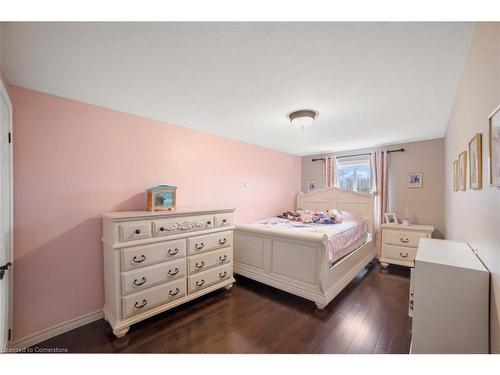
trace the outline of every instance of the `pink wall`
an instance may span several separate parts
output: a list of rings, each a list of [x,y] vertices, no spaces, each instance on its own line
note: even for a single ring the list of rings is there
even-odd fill
[[[178,206],[228,206],[236,208],[236,221],[241,222],[271,216],[294,206],[296,194],[300,188],[301,162],[299,157],[197,131],[17,87],[10,87],[14,109],[14,198],[15,220],[14,339],[19,339],[54,325],[100,309],[103,304],[103,276],[100,214],[105,211],[136,210],[145,209],[145,188],[162,183],[178,185]]]

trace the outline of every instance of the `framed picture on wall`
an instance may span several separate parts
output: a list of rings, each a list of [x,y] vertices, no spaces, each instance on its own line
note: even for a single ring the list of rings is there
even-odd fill
[[[489,182],[490,186],[500,187],[500,105],[489,117]]]
[[[473,139],[469,143],[469,159],[470,189],[482,189],[482,134],[476,134]]]
[[[311,181],[307,183],[307,190],[308,192],[312,192],[316,190],[316,185],[315,181]]]
[[[453,163],[453,181],[452,183],[453,187],[453,191],[458,191],[458,160],[455,160]]]
[[[467,162],[467,151],[464,151],[459,154],[458,161],[458,190],[465,191],[466,189],[466,184]]]
[[[408,176],[408,188],[422,188],[423,186],[423,173],[417,172],[419,173],[409,173]]]

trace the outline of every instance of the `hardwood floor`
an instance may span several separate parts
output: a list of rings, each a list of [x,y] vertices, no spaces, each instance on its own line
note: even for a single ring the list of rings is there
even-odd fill
[[[408,315],[409,269],[390,266],[388,271],[382,273],[378,263],[368,265],[324,310],[318,310],[314,303],[242,277],[237,277],[237,282],[231,291],[220,290],[132,326],[124,338],[115,338],[105,320],[97,321],[41,343],[38,348],[67,348],[69,352],[86,353],[105,353],[112,352],[135,353],[408,353],[411,333],[411,320]]]

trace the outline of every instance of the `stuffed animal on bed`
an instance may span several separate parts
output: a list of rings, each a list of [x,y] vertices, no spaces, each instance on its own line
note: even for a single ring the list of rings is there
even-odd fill
[[[278,217],[294,221],[306,223],[325,224],[334,224],[342,222],[342,217],[339,211],[335,209],[328,209],[325,211],[310,210],[300,209],[296,209],[296,210],[284,212],[282,215],[278,215]]]

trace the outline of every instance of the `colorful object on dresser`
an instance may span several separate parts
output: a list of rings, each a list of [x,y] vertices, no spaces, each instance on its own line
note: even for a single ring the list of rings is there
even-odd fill
[[[168,185],[158,185],[158,186],[147,189],[147,211],[163,210],[170,211],[174,211],[176,208],[176,191],[177,187]]]
[[[342,217],[339,211],[335,209],[328,209],[325,211],[321,211],[301,209],[296,209],[296,210],[284,212],[282,215],[278,215],[279,218],[287,219],[291,221],[294,221],[306,223],[327,224],[334,224],[342,222]]]

